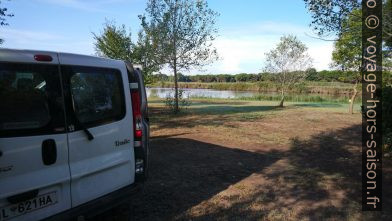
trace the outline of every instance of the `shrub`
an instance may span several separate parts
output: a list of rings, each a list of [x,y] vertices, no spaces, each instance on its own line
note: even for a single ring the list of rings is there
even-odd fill
[[[181,89],[178,89],[178,103],[179,107],[178,111],[180,111],[185,108],[189,106],[190,106],[191,102],[189,98],[189,96],[183,96],[185,95],[185,91]],[[166,97],[165,101],[164,102],[165,106],[172,112],[174,113],[176,109],[175,108],[175,99],[174,95],[175,93],[173,88],[173,92],[169,93]]]

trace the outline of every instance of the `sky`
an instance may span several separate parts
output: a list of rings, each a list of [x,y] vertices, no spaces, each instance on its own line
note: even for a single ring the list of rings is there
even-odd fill
[[[292,34],[297,36],[309,49],[309,53],[314,61],[313,66],[318,70],[324,70],[329,69],[333,47],[333,42],[320,40],[309,25],[311,21],[311,17],[306,8],[303,0],[211,0],[207,0],[210,8],[219,13],[217,25],[219,32],[214,45],[217,49],[220,59],[202,70],[192,70],[183,74],[261,73],[264,67],[265,53],[274,48],[283,35]],[[93,32],[99,34],[102,30],[106,20],[115,21],[117,25],[124,24],[132,33],[135,38],[140,27],[138,16],[144,13],[147,0],[13,0],[9,1],[2,1],[2,7],[7,7],[15,16],[7,19],[9,26],[0,26],[0,37],[6,41],[1,46],[6,48],[46,50],[91,55],[95,55]]]

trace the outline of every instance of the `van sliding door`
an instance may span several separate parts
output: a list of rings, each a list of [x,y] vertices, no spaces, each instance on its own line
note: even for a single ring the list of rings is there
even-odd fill
[[[76,206],[109,193],[134,182],[134,163],[132,121],[130,109],[129,94],[124,94],[124,88],[128,86],[126,80],[123,80],[126,72],[119,67],[112,67],[106,62],[102,64],[98,58],[95,65],[91,62],[95,59],[84,61],[82,55],[79,59],[66,55],[60,55],[61,70],[66,94],[67,117],[69,129],[68,137],[69,149],[69,157],[71,176],[72,206]],[[93,66],[83,66],[73,65],[75,61],[86,64],[90,64]]]

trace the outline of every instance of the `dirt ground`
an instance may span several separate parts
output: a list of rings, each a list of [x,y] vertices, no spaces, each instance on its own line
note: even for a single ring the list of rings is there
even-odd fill
[[[384,213],[361,213],[361,114],[348,115],[345,109],[331,106],[299,105],[292,104],[283,109],[277,109],[273,105],[248,102],[222,102],[196,103],[183,113],[176,117],[170,116],[159,102],[152,102],[150,106],[151,126],[151,151],[150,178],[144,185],[144,189],[131,198],[127,204],[101,215],[96,219],[105,220],[392,220],[391,198],[392,168],[390,160],[384,159],[384,174],[383,182]]]

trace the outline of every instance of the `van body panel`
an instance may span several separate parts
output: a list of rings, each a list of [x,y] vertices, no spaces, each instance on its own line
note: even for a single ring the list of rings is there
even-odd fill
[[[89,114],[79,116],[68,116],[70,129],[68,133],[69,157],[69,161],[71,176],[71,184],[72,206],[74,207],[133,183],[135,170],[133,143],[133,124],[131,102],[129,91],[128,79],[124,62],[113,60],[68,54],[59,54],[60,63],[62,67],[61,71],[63,76],[66,98],[66,107],[68,104],[68,112],[77,112],[78,106],[85,105],[86,102],[91,102],[88,105],[95,107],[96,111]],[[123,115],[119,114],[119,118],[111,119],[98,123],[90,123],[89,115],[94,115],[102,109],[111,108],[115,111],[116,101],[123,103]],[[87,124],[83,126],[93,135],[94,139],[88,140],[82,127],[78,126],[78,121]],[[113,93],[116,88],[123,94],[121,96],[117,95],[121,101],[116,100]],[[92,98],[84,101],[82,96],[86,93],[91,93]],[[90,91],[82,92],[77,92],[81,88],[90,88]],[[88,111],[88,107],[79,107],[82,109]],[[114,76],[117,76],[117,80],[113,81]],[[101,83],[95,86],[95,81]],[[99,74],[106,77],[98,77]],[[84,83],[84,79],[88,79]],[[72,80],[76,78],[79,80]]]
[[[47,166],[43,165],[41,157],[41,148],[42,136],[24,137],[18,137],[18,139],[8,138],[0,138],[0,145],[3,156],[7,160],[0,159],[0,167],[8,166],[12,166],[12,170],[8,172],[4,172],[0,173],[0,209],[12,204],[6,198],[34,190],[39,190],[38,195],[41,195],[55,191],[56,193],[57,203],[47,207],[35,210],[18,217],[18,219],[25,220],[38,220],[46,217],[46,214],[58,213],[67,210],[71,208],[70,177],[68,162],[68,156],[66,135],[53,135],[47,136],[56,141],[57,145],[59,158],[55,165],[51,166]],[[5,217],[9,214],[3,214]]]
[[[94,140],[88,141],[83,131],[72,132],[68,135],[70,151],[70,167],[72,179],[71,185],[72,195],[72,206],[76,206],[86,202],[97,197],[102,196],[113,191],[130,184],[134,182],[134,171],[133,150],[131,144],[119,146],[114,145],[117,140],[124,140],[124,137],[130,137],[131,135],[125,131],[119,132],[122,125],[121,123],[94,128],[89,128],[90,132],[94,135]]]
[[[58,72],[58,61],[57,54],[52,52],[28,51],[1,49],[0,54],[0,148],[1,153],[0,160],[0,220],[7,220],[11,218],[18,220],[38,220],[46,217],[50,214],[62,212],[71,208],[70,175],[68,160],[68,148],[61,88],[60,76]],[[38,203],[39,197],[51,192],[51,200],[55,200],[53,204],[39,205],[34,208],[27,204],[27,200],[37,200],[32,202]],[[49,140],[52,142],[55,153],[49,163],[45,164],[44,159],[46,152],[44,143]],[[38,54],[52,56],[52,62],[39,62],[33,58]],[[10,200],[31,192],[36,193],[28,198],[21,197],[20,200]],[[15,213],[10,208],[12,207],[17,208]]]

